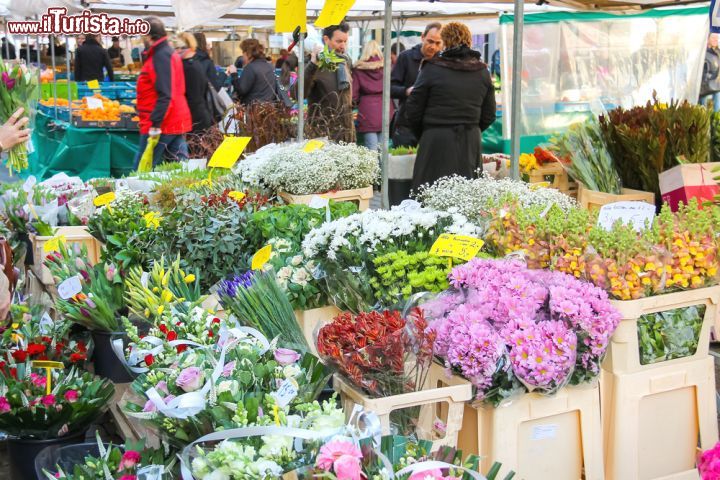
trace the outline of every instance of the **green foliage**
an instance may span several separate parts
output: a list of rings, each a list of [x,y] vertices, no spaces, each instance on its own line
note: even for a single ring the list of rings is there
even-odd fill
[[[638,321],[638,337],[640,348],[641,365],[645,365],[694,355],[697,350],[699,337],[703,322],[706,308],[704,304],[643,315]]]

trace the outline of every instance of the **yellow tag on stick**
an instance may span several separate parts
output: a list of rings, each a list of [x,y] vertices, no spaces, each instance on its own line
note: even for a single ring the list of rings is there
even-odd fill
[[[99,196],[94,199],[94,205],[97,207],[101,207],[109,204],[115,200],[116,196],[114,192],[109,192]]]
[[[52,380],[52,369],[63,369],[65,365],[61,362],[42,360],[31,361],[31,368],[44,368],[46,371],[46,395],[50,394],[52,390],[51,382]]]
[[[315,23],[316,27],[323,28],[334,25],[339,25],[343,20],[355,3],[355,0],[326,0],[320,14]]]
[[[88,88],[93,90],[97,90],[101,88],[99,84],[98,80],[92,80],[87,82],[87,86]]]
[[[459,258],[468,261],[475,257],[484,244],[484,241],[473,237],[449,234],[442,234],[432,246],[430,253],[437,256]]]
[[[223,141],[212,156],[208,164],[208,168],[224,168],[229,169],[233,167],[251,140],[251,137],[242,137],[226,136]]]
[[[53,237],[46,242],[43,246],[43,251],[47,253],[52,252],[59,251],[60,243],[65,243],[66,239],[64,235],[63,235]]]
[[[236,201],[236,202],[240,202],[247,196],[242,192],[236,191],[232,191],[228,193],[228,197]]]
[[[307,32],[307,19],[306,0],[276,0],[275,33],[293,33],[296,28],[300,26],[302,32]]]
[[[271,256],[272,252],[272,245],[267,245],[256,252],[252,259],[251,268],[253,270],[261,270],[264,266],[269,260]]]
[[[322,141],[318,140],[311,140],[306,143],[306,144],[302,150],[306,153],[311,153],[323,147],[326,144]]]

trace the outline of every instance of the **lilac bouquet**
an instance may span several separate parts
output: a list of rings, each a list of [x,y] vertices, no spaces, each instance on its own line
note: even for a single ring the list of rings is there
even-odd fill
[[[597,376],[611,336],[619,322],[620,316],[610,303],[605,291],[563,273],[529,269],[519,261],[475,259],[454,269],[450,275],[451,290],[423,306],[431,324],[429,328],[437,332],[436,351],[446,364],[470,380],[478,389],[478,397],[496,405],[519,390],[551,394],[569,383],[574,385],[590,381]]]

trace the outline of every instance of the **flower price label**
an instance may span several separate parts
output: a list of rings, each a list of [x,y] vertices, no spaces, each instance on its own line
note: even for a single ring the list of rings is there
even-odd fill
[[[58,294],[61,299],[66,300],[71,298],[76,295],[82,291],[82,287],[81,282],[79,276],[74,276],[67,279],[60,284],[57,288]]]
[[[101,88],[98,80],[92,80],[87,82],[87,87],[90,89],[94,90],[98,90]]]
[[[468,236],[448,234],[442,234],[432,246],[430,253],[437,256],[459,258],[468,261],[476,256],[484,244],[483,240]]]
[[[95,198],[93,202],[96,207],[101,207],[109,204],[115,200],[116,196],[114,192],[109,192]]]
[[[338,25],[345,17],[355,3],[355,0],[326,0],[320,14],[315,23],[317,27],[322,28],[333,25]]]
[[[271,256],[272,252],[272,245],[267,245],[256,252],[252,259],[251,268],[253,270],[258,270],[262,269],[269,260]]]
[[[52,369],[63,369],[65,365],[61,362],[42,360],[36,360],[31,362],[31,368],[44,368],[46,371],[46,394],[50,395],[52,388],[51,384],[52,380]]]
[[[39,330],[42,335],[47,335],[51,334],[54,326],[54,322],[46,311],[41,318],[39,325]]]
[[[629,224],[637,231],[645,230],[648,226],[652,224],[655,214],[655,206],[648,203],[636,201],[623,201],[605,205],[601,208],[598,219],[598,226],[606,230],[611,230],[613,226],[616,222],[620,221],[624,224]]]
[[[30,193],[33,189],[35,185],[37,182],[37,180],[35,176],[31,175],[27,179],[23,184],[22,188],[26,193]]]
[[[302,32],[307,32],[307,12],[305,0],[282,0],[276,3],[275,26],[274,30],[278,33],[291,33],[299,26]]]
[[[283,408],[290,404],[291,401],[296,397],[298,393],[298,389],[294,382],[288,379],[286,379],[280,386],[278,390],[272,394],[280,408]]]
[[[329,206],[329,198],[317,195],[316,195],[311,198],[309,205],[310,208],[314,208],[318,209],[325,208]]]
[[[251,137],[242,137],[226,136],[223,141],[212,156],[208,164],[208,168],[222,168],[231,169],[237,161],[251,140]]]
[[[104,110],[103,102],[100,98],[88,96],[89,97],[86,97],[87,108],[90,109],[99,109]]]
[[[60,243],[65,243],[66,239],[64,235],[62,235],[53,237],[43,244],[43,251],[46,253],[59,251]]]
[[[304,147],[303,150],[306,153],[311,153],[322,148],[325,144],[323,141],[317,140],[309,140]]]

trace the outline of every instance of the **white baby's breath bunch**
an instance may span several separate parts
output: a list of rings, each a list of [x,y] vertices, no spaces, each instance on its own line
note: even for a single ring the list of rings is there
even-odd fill
[[[368,187],[377,181],[379,174],[379,165],[377,152],[352,144],[327,143],[322,147],[309,153],[304,151],[304,142],[278,145],[268,145],[238,164],[235,171],[241,176],[243,181],[251,185],[269,187],[277,191],[300,195],[323,193],[334,190],[344,190]]]
[[[574,199],[554,189],[531,186],[527,183],[506,178],[497,180],[484,175],[476,179],[469,179],[457,176],[445,177],[430,185],[423,185],[415,194],[416,198],[426,207],[442,211],[461,213],[472,221],[479,222],[483,214],[495,207],[509,201],[518,201],[522,206],[555,205],[565,212],[577,206]]]

